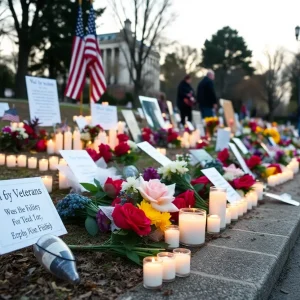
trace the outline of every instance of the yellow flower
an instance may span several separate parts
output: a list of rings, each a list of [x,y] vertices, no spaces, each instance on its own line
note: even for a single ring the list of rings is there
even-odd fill
[[[139,204],[137,205],[139,209],[140,209],[145,212],[146,217],[150,219],[151,221],[151,225],[155,225],[155,226],[163,231],[165,230],[166,226],[172,225],[171,224],[171,220],[170,222],[171,214],[167,212],[165,212],[163,213],[156,210],[152,207],[150,203],[149,203],[145,200],[144,200]]]
[[[272,126],[275,127],[279,126],[278,125],[277,122],[272,122]]]
[[[267,178],[268,177],[274,174],[275,174],[276,170],[276,168],[274,167],[268,167],[270,168],[266,168],[265,174]]]
[[[279,143],[281,138],[280,139],[280,135],[276,128],[268,128],[264,130],[264,135],[272,137],[275,142],[276,143],[278,144]]]
[[[264,131],[264,129],[258,126],[256,128],[256,133],[260,133]]]

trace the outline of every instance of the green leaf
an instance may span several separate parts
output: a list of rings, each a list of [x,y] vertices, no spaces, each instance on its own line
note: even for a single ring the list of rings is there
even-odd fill
[[[98,190],[97,186],[94,185],[89,183],[80,183],[86,190],[92,193],[96,193]]]
[[[132,248],[134,248],[140,239],[140,238],[137,234],[133,232],[129,232],[126,238],[123,242],[124,245],[127,250],[132,250]]]
[[[204,187],[204,184],[198,184],[194,185],[194,188],[196,192],[197,192],[201,191]]]
[[[146,245],[153,248],[158,248],[167,249],[169,245],[168,243],[162,242],[155,242],[157,243],[153,243]]]
[[[102,187],[100,183],[97,179],[94,179],[94,181],[99,191],[103,191]]]
[[[141,263],[140,264],[140,259],[136,252],[135,252],[128,250],[127,249],[126,254],[127,258],[140,265]]]
[[[97,223],[95,219],[89,216],[88,215],[85,221],[85,227],[89,234],[93,236],[94,236],[98,233],[99,229]]]

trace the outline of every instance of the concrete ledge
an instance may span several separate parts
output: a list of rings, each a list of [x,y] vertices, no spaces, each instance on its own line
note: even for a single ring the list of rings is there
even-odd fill
[[[265,199],[258,208],[249,213],[236,223],[225,230],[221,237],[210,242],[193,255],[191,265],[191,276],[187,278],[176,278],[175,282],[163,285],[162,291],[150,291],[143,288],[141,284],[120,297],[121,300],[149,299],[154,300],[167,299],[203,299],[207,300],[222,299],[238,300],[253,299],[267,299],[281,272],[291,250],[300,233],[300,208],[269,199]],[[291,194],[293,199],[300,202],[300,191],[299,186],[300,174],[294,180],[272,190],[272,192],[280,194],[285,192]]]

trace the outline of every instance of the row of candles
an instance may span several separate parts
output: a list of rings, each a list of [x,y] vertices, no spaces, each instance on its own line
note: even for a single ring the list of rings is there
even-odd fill
[[[191,254],[190,250],[183,248],[179,248],[180,244],[187,246],[200,246],[204,244],[206,231],[210,234],[217,234],[233,221],[237,221],[242,216],[253,208],[257,206],[258,200],[262,200],[263,196],[263,183],[257,182],[254,186],[254,190],[250,192],[241,200],[227,205],[226,190],[221,188],[211,187],[209,199],[209,215],[207,216],[204,210],[193,208],[182,208],[179,212],[179,225],[172,225],[167,227],[164,233],[165,241],[169,246],[170,249],[174,249],[173,253],[167,252],[160,253],[155,257],[146,257],[143,262],[143,271],[144,287],[151,289],[159,289],[163,282],[167,282],[174,281],[176,276],[181,277],[189,276],[190,272],[190,258]]]
[[[182,137],[181,138],[181,146],[185,148],[195,148],[199,140],[201,140],[200,132],[197,128],[196,130],[191,133],[191,134],[187,132],[184,132]]]

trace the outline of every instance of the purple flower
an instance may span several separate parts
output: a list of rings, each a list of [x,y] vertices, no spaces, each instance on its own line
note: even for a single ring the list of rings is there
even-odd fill
[[[276,151],[275,159],[276,161],[280,161],[280,160],[284,155],[285,154],[284,151],[280,150]]]
[[[110,227],[111,223],[110,219],[100,210],[99,210],[96,216],[96,220],[99,228],[102,232],[106,233],[110,231]]]
[[[160,179],[160,177],[156,169],[152,168],[153,167],[148,167],[150,168],[145,169],[143,175],[144,180],[147,181],[148,181],[152,179]]]
[[[2,128],[2,132],[5,133],[11,133],[11,128],[8,126],[4,126],[6,127]]]

